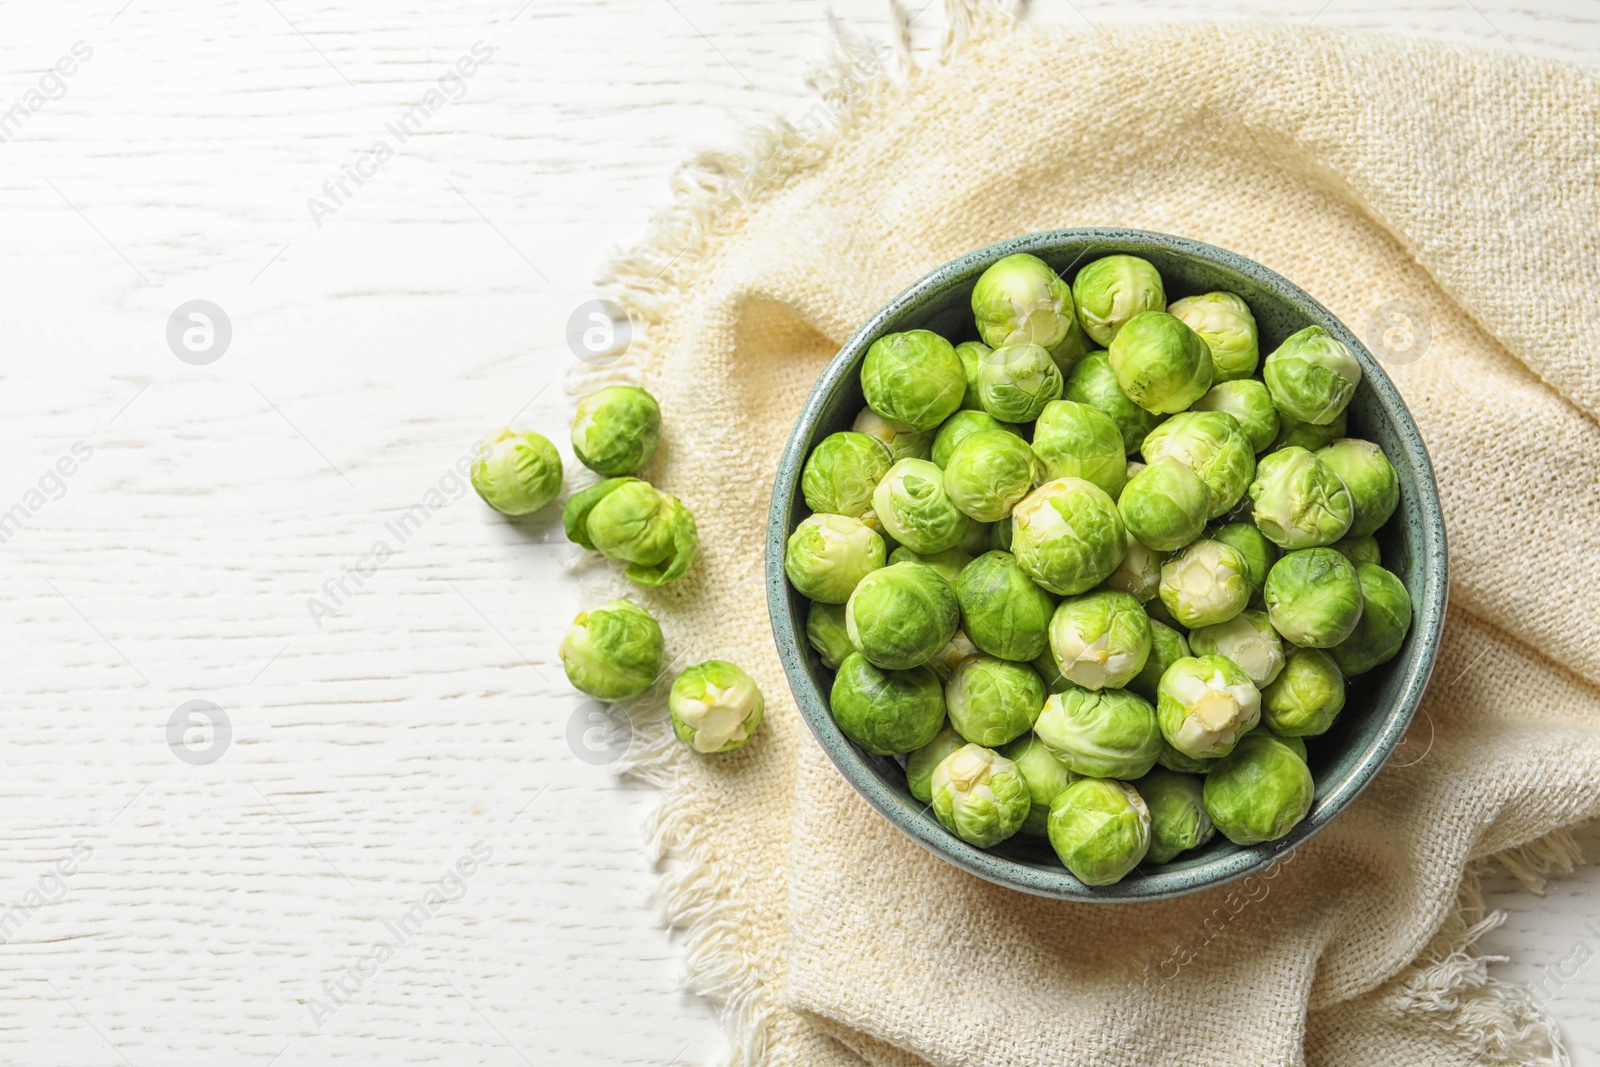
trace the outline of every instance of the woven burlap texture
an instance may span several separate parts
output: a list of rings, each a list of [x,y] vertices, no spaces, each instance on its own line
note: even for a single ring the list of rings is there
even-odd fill
[[[633,769],[665,791],[651,831],[669,920],[685,930],[690,985],[720,1004],[735,1063],[947,1065],[1384,1064],[1565,1063],[1557,1032],[1530,999],[1489,979],[1472,943],[1494,921],[1477,902],[1473,861],[1514,848],[1522,869],[1571,863],[1561,828],[1600,813],[1600,635],[1589,592],[1600,586],[1600,215],[1597,158],[1600,83],[1574,68],[1435,44],[1310,30],[1190,27],[1077,34],[1020,25],[982,0],[951,0],[949,37],[938,60],[918,68],[900,41],[875,46],[844,31],[806,118],[761,130],[746,153],[707,155],[684,170],[649,242],[619,257],[607,279],[643,330],[625,362],[603,373],[646,383],[661,397],[668,437],[648,475],[694,509],[702,554],[684,582],[640,597],[662,617],[674,656],[736,659],[757,678],[769,701],[760,736],[737,754],[706,759],[672,742],[650,701],[633,710],[644,742]],[[885,300],[945,260],[1020,232],[1101,224],[1170,232],[1238,251],[1293,279],[1381,349],[1432,453],[1448,525],[1452,574],[1448,628],[1424,707],[1394,762],[1333,826],[1266,877],[1167,903],[1103,907],[1045,901],[994,887],[944,864],[897,833],[843,782],[804,728],[779,667],[762,587],[764,528],[777,459],[808,390],[843,341]]]

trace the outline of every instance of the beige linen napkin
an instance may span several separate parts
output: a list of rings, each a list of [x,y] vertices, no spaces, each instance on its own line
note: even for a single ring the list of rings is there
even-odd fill
[[[635,712],[648,742],[636,769],[666,791],[653,831],[670,919],[687,930],[690,984],[723,1004],[735,1063],[1025,1065],[1564,1063],[1555,1029],[1525,998],[1489,980],[1471,945],[1485,927],[1470,861],[1518,847],[1526,866],[1571,862],[1560,828],[1600,813],[1600,485],[1600,82],[1570,67],[1419,42],[1287,29],[1187,27],[1071,36],[1018,25],[982,0],[951,0],[952,33],[941,61],[926,69],[846,36],[807,121],[765,130],[746,156],[707,156],[679,175],[676,202],[647,244],[619,260],[611,279],[645,331],[626,362],[601,374],[642,380],[661,396],[669,437],[649,476],[691,505],[702,529],[701,556],[685,582],[645,597],[663,619],[675,654],[740,661],[762,684],[770,709],[757,741],[729,757],[703,758],[670,741],[657,708]],[[988,885],[924,853],[856,798],[800,722],[776,658],[761,582],[763,530],[777,458],[814,378],[854,329],[898,290],[947,259],[1015,233],[1086,224],[1169,231],[1239,251],[1296,280],[1374,345],[1406,398],[1437,464],[1452,549],[1451,612],[1433,683],[1409,738],[1373,787],[1328,830],[1266,876],[1168,903],[1093,907],[1040,900]]]

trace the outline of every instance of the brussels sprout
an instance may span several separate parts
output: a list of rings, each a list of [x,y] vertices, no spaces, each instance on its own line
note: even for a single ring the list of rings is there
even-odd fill
[[[1145,699],[1123,689],[1089,690],[1073,688],[1049,696],[1033,726],[1036,734],[1072,771],[1092,777],[1134,779],[1150,771],[1159,752],[1161,734],[1155,711]]]
[[[646,610],[626,599],[618,599],[577,615],[558,649],[566,675],[575,688],[599,700],[614,701],[632,698],[646,692],[662,669],[664,640],[660,626]]]
[[[891,755],[911,752],[931,742],[945,722],[944,690],[936,674],[928,666],[904,670],[883,670],[873,665],[861,653],[853,653],[842,662],[830,692],[830,709],[837,725],[847,737],[875,755]]]
[[[1212,355],[1215,381],[1219,383],[1248,378],[1254,373],[1259,361],[1258,334],[1256,322],[1248,306],[1240,297],[1228,292],[1212,292],[1183,298],[1172,303],[1167,309],[1170,314],[1180,319],[1205,341]]]
[[[1291,648],[1284,668],[1277,679],[1262,693],[1262,720],[1274,733],[1286,737],[1319,736],[1332,727],[1345,703],[1345,681],[1332,656],[1319,648]]]
[[[828,436],[814,448],[804,465],[801,482],[805,503],[813,512],[835,514],[858,518],[872,507],[872,492],[893,463],[888,447],[875,438],[857,432],[839,432]]]
[[[1162,565],[1159,593],[1161,601],[1178,622],[1191,629],[1224,622],[1239,614],[1248,604],[1250,593],[1247,565],[1242,554],[1230,546],[1215,540],[1201,539],[1192,543]]]
[[[1138,451],[1146,435],[1162,421],[1162,417],[1144,410],[1127,397],[1118,382],[1107,352],[1099,350],[1086,354],[1074,368],[1064,384],[1063,398],[1098,410],[1112,420],[1122,435],[1124,451],[1131,454]]]
[[[875,665],[890,670],[906,670],[926,663],[950,642],[959,625],[959,609],[956,596],[948,582],[931,566],[914,563],[898,563],[869,573],[852,592],[846,605],[846,627],[853,646]]]
[[[1278,414],[1280,427],[1279,432],[1270,449],[1272,451],[1291,446],[1302,447],[1314,452],[1346,435],[1347,423],[1346,413],[1342,412],[1331,422],[1324,427],[1291,419],[1280,410]]]
[[[1214,836],[1215,829],[1204,807],[1202,781],[1195,776],[1157,769],[1134,783],[1136,790],[1145,801],[1150,813],[1150,846],[1145,858],[1152,863],[1165,864],[1183,852],[1203,846]]]
[[[1262,703],[1259,692],[1243,669],[1220,655],[1205,655],[1180,659],[1167,669],[1160,682],[1157,712],[1162,737],[1178,752],[1193,759],[1209,759],[1227,755],[1242,736],[1259,724]]]
[[[1219,831],[1231,842],[1245,847],[1282,838],[1308,814],[1314,798],[1314,783],[1307,765],[1290,746],[1266,732],[1258,732],[1242,739],[1232,753],[1222,759],[1206,777],[1203,788],[1204,808]]]
[[[1016,425],[1000,422],[981,410],[963,410],[955,413],[941,425],[933,439],[931,458],[936,465],[942,468],[947,466],[949,456],[960,441],[973,433],[985,431],[1005,431],[1021,437]]]
[[[971,555],[959,548],[951,548],[937,553],[922,555],[900,546],[890,553],[887,561],[891,564],[907,562],[925,564],[934,568],[954,588],[961,572],[973,559]]]
[[[1042,681],[1028,664],[1007,661],[981,653],[960,662],[945,685],[946,708],[952,727],[967,741],[991,747],[1004,744],[1028,732],[1043,706],[1046,696]]]
[[[1162,556],[1147,547],[1135,537],[1130,528],[1126,540],[1126,552],[1122,561],[1114,572],[1106,579],[1105,586],[1131,595],[1143,605],[1158,594]]]
[[[987,549],[1010,552],[1012,540],[1012,523],[1009,515],[993,524],[990,528],[990,534],[987,544]]]
[[[1298,447],[1288,447],[1262,457],[1249,491],[1253,506],[1252,517],[1262,533],[1276,544],[1290,550],[1328,545],[1340,539],[1349,528],[1354,512],[1351,494],[1337,475],[1313,453]]]
[[[1092,483],[1077,478],[1061,478],[1044,483],[1012,508],[1012,547],[1018,563],[1031,579],[1048,591],[1060,595],[1077,595],[1101,583],[1118,567],[1126,550],[1126,530],[1111,498]]]
[[[926,459],[930,458],[934,433],[915,430],[908,426],[888,421],[869,408],[863,408],[853,422],[852,431],[872,437],[885,445],[890,451],[892,460],[896,461],[909,458]]]
[[[868,348],[859,377],[868,407],[884,419],[922,431],[932,430],[958,409],[966,391],[966,380],[961,361],[948,341],[927,330],[912,330],[881,337]]]
[[[967,743],[952,729],[946,724],[932,740],[908,755],[905,769],[908,788],[913,797],[925,804],[932,800],[932,775],[935,767],[949,755]]]
[[[1359,537],[1347,536],[1329,546],[1344,555],[1353,563],[1361,563],[1382,564],[1380,548],[1375,538],[1371,536]]]
[[[1210,511],[1211,495],[1204,481],[1191,469],[1177,458],[1161,457],[1148,464],[1128,482],[1117,502],[1119,514],[1130,534],[1148,548],[1161,552],[1175,551],[1196,539],[1203,530]]]
[[[1214,383],[1210,352],[1203,340],[1179,319],[1162,311],[1147,311],[1133,317],[1118,332],[1109,349],[1110,362],[1124,393],[1140,407],[1157,414],[1171,414],[1183,411],[1205,394]]]
[[[1265,732],[1290,749],[1304,762],[1308,762],[1308,747],[1304,739],[1300,737],[1285,736],[1267,728]]]
[[[1049,480],[1065,477],[1081,478],[1092,483],[1115,499],[1125,482],[1127,462],[1120,429],[1108,416],[1088,405],[1068,400],[1047,403],[1034,426],[1032,449],[1042,465],[1042,479]]]
[[[587,467],[605,476],[630,475],[645,466],[653,455],[661,434],[662,424],[661,412],[655,398],[643,388],[617,385],[603,388],[578,403],[571,433],[571,442],[578,459]]]
[[[644,586],[660,586],[680,578],[692,564],[698,543],[698,532],[691,512],[677,499],[636,478],[606,479],[573,495],[564,507],[563,520],[568,539],[609,558],[629,564],[625,573],[629,579]]]
[[[1247,610],[1227,621],[1195,629],[1189,636],[1189,644],[1196,655],[1221,655],[1243,669],[1257,689],[1263,689],[1277,678],[1285,663],[1285,653],[1281,639],[1264,612]]]
[[[722,753],[741,747],[752,737],[764,715],[764,699],[760,689],[745,671],[729,661],[711,660],[689,668],[676,677],[669,694],[668,705],[675,736],[696,751],[703,753]]]
[[[477,445],[470,468],[470,481],[480,497],[493,509],[507,515],[517,516],[529,514],[543,508],[559,495],[563,486],[563,466],[558,452],[550,441],[537,433],[504,428],[484,438]]]
[[[895,463],[875,489],[873,495],[873,512],[889,536],[917,553],[927,555],[956,546],[966,534],[969,520],[954,504],[945,489],[943,471],[929,460],[905,459]]]
[[[1031,800],[1030,812],[1020,829],[1021,833],[1037,836],[1046,836],[1050,803],[1063,790],[1080,777],[1062,763],[1038,738],[1030,733],[1019,738],[999,750],[1001,755],[1013,761],[1022,778]]]
[[[1050,624],[1050,646],[1063,675],[1076,685],[1092,690],[1124,687],[1143,669],[1151,649],[1151,624],[1139,601],[1126,592],[1103,590],[1065,599],[1056,609]]]
[[[1161,753],[1157,756],[1157,766],[1179,773],[1204,776],[1216,763],[1218,759],[1198,759],[1187,756],[1175,749],[1163,737]]]
[[[1120,880],[1144,859],[1150,844],[1150,812],[1135,788],[1120,781],[1085,778],[1068,785],[1052,802],[1047,824],[1048,840],[1065,867],[1084,884],[1094,886],[1111,884]]]
[[[1075,313],[1071,289],[1044,261],[1025,253],[1016,253],[1003,258],[986,269],[975,284],[971,297],[971,305],[979,332],[986,344],[995,348],[1010,344],[1027,343],[1049,348],[1059,344],[1066,338]]]
[[[939,677],[942,683],[947,683],[957,667],[968,658],[979,654],[980,650],[970,641],[962,630],[958,629],[947,644],[927,664]]]
[[[1085,265],[1074,279],[1072,290],[1079,321],[1091,339],[1102,346],[1109,346],[1124,324],[1140,313],[1164,309],[1166,305],[1165,291],[1158,271],[1146,260],[1129,255],[1110,255]]]
[[[1075,686],[1062,675],[1052,653],[1048,649],[1031,664],[1045,684],[1047,695],[1063,692]]]
[[[855,651],[849,639],[845,622],[845,612],[843,604],[832,604],[812,601],[808,610],[806,629],[808,641],[816,651],[824,666],[831,670],[837,670],[842,660]]]
[[[1289,552],[1273,566],[1264,588],[1264,598],[1272,624],[1285,639],[1301,647],[1330,648],[1340,643],[1354,632],[1362,614],[1364,601],[1356,569],[1345,556],[1329,548],[1312,548]]]
[[[1375,564],[1358,562],[1355,566],[1364,603],[1362,614],[1351,634],[1329,650],[1340,670],[1347,676],[1361,675],[1390,660],[1399,652],[1411,623],[1411,602],[1406,588],[1395,575]]]
[[[980,342],[970,341],[955,345],[955,352],[962,364],[966,386],[961,405],[959,410],[977,410],[981,407],[978,402],[978,370],[983,360],[992,351],[990,347]]]
[[[1158,589],[1158,596],[1145,604],[1146,612],[1154,622],[1159,622],[1181,632],[1186,632],[1186,628],[1173,616],[1160,599]]]
[[[992,542],[993,538],[992,531],[997,524],[973,521],[969,521],[966,532],[957,544],[957,547],[975,557],[993,549]]]
[[[1174,458],[1191,468],[1205,483],[1211,495],[1211,505],[1207,518],[1225,515],[1237,504],[1251,484],[1256,465],[1249,441],[1234,418],[1225,412],[1191,411],[1176,415],[1157,427],[1145,438],[1142,450],[1144,461],[1150,465],[1163,456]]]
[[[1354,516],[1347,535],[1351,537],[1364,537],[1375,533],[1392,515],[1399,502],[1399,486],[1396,471],[1378,445],[1362,440],[1345,438],[1335,441],[1316,452],[1316,457],[1330,469],[1348,489],[1353,503]]]
[[[1180,659],[1191,656],[1190,646],[1183,635],[1168,624],[1152,619],[1150,624],[1151,630],[1151,650],[1143,668],[1127,686],[1153,704],[1159,699],[1159,683],[1167,668]]]
[[[1315,425],[1326,425],[1344,412],[1361,379],[1361,368],[1356,356],[1342,343],[1317,326],[1310,326],[1290,336],[1266,359],[1263,373],[1266,385],[1278,410],[1288,418]]]
[[[940,823],[967,843],[980,848],[990,848],[1017,833],[1027,818],[1031,805],[1030,795],[1014,763],[996,752],[975,744],[968,744],[952,753],[936,766],[931,776],[933,812]]]
[[[992,522],[1008,516],[1013,506],[1031,491],[1039,473],[1039,464],[1029,444],[1018,435],[1001,430],[986,430],[964,437],[950,454],[944,472],[945,491],[957,508],[969,517],[982,522]]]
[[[863,577],[885,566],[885,546],[882,537],[859,520],[840,515],[813,514],[800,522],[786,542],[785,571],[788,579],[803,596],[821,603],[844,604]]]
[[[1081,359],[1096,347],[1074,315],[1065,338],[1058,344],[1049,348],[1052,359],[1064,377],[1069,374]]]
[[[1036,658],[1048,648],[1048,628],[1055,605],[1053,599],[1030,579],[1010,553],[990,550],[964,568],[955,586],[964,630],[978,648],[1002,659],[1025,662]]]
[[[1262,594],[1268,573],[1279,555],[1279,549],[1262,534],[1253,524],[1246,522],[1232,522],[1222,526],[1210,535],[1212,539],[1229,545],[1237,550],[1245,560],[1252,602],[1258,601]]]
[[[1046,404],[1061,397],[1064,384],[1060,371],[1044,348],[1033,344],[1011,344],[996,349],[987,356],[979,369],[979,401],[982,409],[998,420],[1020,423],[1036,420]]]
[[[1259,454],[1271,447],[1277,436],[1280,424],[1278,414],[1269,394],[1262,382],[1252,379],[1221,381],[1192,405],[1193,410],[1216,411],[1232,415],[1249,441],[1253,452]]]

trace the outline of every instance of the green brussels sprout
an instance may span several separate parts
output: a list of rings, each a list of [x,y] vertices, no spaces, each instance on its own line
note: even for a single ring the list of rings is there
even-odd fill
[[[1248,567],[1241,553],[1220,541],[1202,539],[1193,542],[1163,564],[1158,594],[1163,604],[1178,622],[1191,629],[1226,622],[1244,610],[1250,599]]]
[[[1130,255],[1110,255],[1085,265],[1074,279],[1072,291],[1079,321],[1091,339],[1102,346],[1109,346],[1124,324],[1140,313],[1164,309],[1166,305],[1165,291],[1159,272],[1146,260]]]
[[[887,557],[890,564],[906,562],[925,564],[934,568],[954,588],[961,572],[974,558],[961,548],[951,548],[937,553],[921,555],[900,545]]]
[[[1159,697],[1159,683],[1167,668],[1180,659],[1191,656],[1190,646],[1182,633],[1165,623],[1152,619],[1150,624],[1151,632],[1151,650],[1144,666],[1127,687],[1142,696],[1154,705]]]
[[[647,690],[662,671],[664,640],[660,625],[645,609],[626,599],[618,599],[577,615],[558,649],[566,675],[575,688],[596,699],[607,701],[623,700],[638,696]]]
[[[966,534],[969,520],[955,505],[945,488],[943,471],[929,460],[903,459],[893,465],[873,492],[873,512],[889,536],[919,554],[932,554],[958,545]]]
[[[1399,502],[1399,486],[1396,471],[1378,445],[1363,440],[1344,438],[1335,441],[1316,452],[1316,457],[1330,469],[1348,489],[1353,503],[1354,516],[1346,536],[1363,537],[1375,533],[1392,515]]]
[[[1160,552],[1176,551],[1196,539],[1204,528],[1211,506],[1211,494],[1202,478],[1181,461],[1171,457],[1161,457],[1147,465],[1127,483],[1117,502],[1119,514],[1130,534],[1148,548]]]
[[[1150,812],[1135,788],[1121,781],[1083,778],[1063,789],[1052,802],[1047,824],[1048,840],[1065,867],[1080,881],[1092,887],[1118,882],[1144,859],[1150,846]]]
[[[1151,649],[1151,627],[1149,618],[1136,598],[1126,592],[1103,590],[1065,599],[1056,609],[1050,623],[1050,647],[1063,675],[1077,686],[1092,690],[1125,687],[1144,667]]]
[[[991,525],[987,546],[989,550],[994,550],[1010,552],[1012,539],[1012,525],[1010,515]]]
[[[1245,560],[1252,602],[1258,601],[1262,595],[1267,575],[1279,555],[1279,549],[1252,524],[1247,522],[1231,522],[1220,527],[1210,535],[1212,539],[1229,545],[1237,550]]]
[[[882,537],[859,520],[840,515],[813,514],[800,522],[786,542],[785,573],[798,592],[814,601],[831,604],[844,604],[863,577],[885,566],[885,547]]]
[[[1106,587],[1132,595],[1141,605],[1156,597],[1159,590],[1161,555],[1147,547],[1134,536],[1130,527],[1126,539],[1126,550],[1123,560],[1104,583]]]
[[[1074,772],[1096,778],[1135,779],[1150,771],[1160,750],[1161,733],[1156,714],[1148,702],[1134,693],[1121,689],[1090,690],[1071,688],[1048,697],[1034,724],[1035,734]]]
[[[1329,545],[1342,538],[1350,526],[1354,513],[1351,494],[1337,474],[1314,454],[1300,447],[1288,447],[1262,457],[1249,491],[1253,506],[1252,517],[1262,533],[1279,546],[1289,549],[1300,549]]]
[[[914,563],[898,563],[869,573],[857,586],[846,603],[846,626],[852,643],[872,664],[885,669],[904,670],[925,664],[950,642],[959,624],[958,601],[948,582],[931,566]]]
[[[1266,359],[1263,372],[1265,383],[1278,410],[1284,415],[1299,422],[1322,426],[1328,424],[1344,412],[1360,381],[1362,373],[1358,359],[1350,349],[1318,326],[1310,326],[1290,336]]]
[[[1221,655],[1243,669],[1257,689],[1264,689],[1277,678],[1285,663],[1285,651],[1280,637],[1264,612],[1247,610],[1222,623],[1197,628],[1189,634],[1189,643],[1195,655]]]
[[[617,476],[632,474],[646,465],[656,449],[662,429],[662,417],[657,401],[647,390],[638,387],[617,385],[603,388],[582,400],[577,407],[571,433],[571,443],[579,461],[602,476]]]
[[[1242,499],[1255,474],[1255,458],[1248,439],[1234,417],[1224,412],[1190,411],[1176,415],[1151,431],[1144,440],[1142,452],[1145,463],[1152,464],[1161,457],[1171,457],[1191,468],[1206,484],[1211,496],[1211,505],[1207,517],[1213,518],[1226,514]]]
[[[844,659],[856,650],[849,639],[845,619],[844,605],[812,601],[808,610],[806,629],[808,641],[817,652],[824,666],[831,670],[837,670]]]
[[[1114,498],[1119,494],[1126,479],[1127,459],[1120,430],[1108,416],[1088,405],[1068,400],[1059,400],[1048,403],[1040,414],[1034,427],[1032,449],[1042,467],[1042,480],[1070,477],[1081,478],[1092,483]]]
[[[1264,731],[1290,749],[1304,762],[1308,762],[1308,747],[1304,738],[1285,736],[1269,729]]]
[[[884,444],[889,449],[893,462],[909,458],[930,459],[934,437],[933,433],[916,430],[904,425],[888,421],[869,408],[863,408],[853,422],[852,431],[874,438]]]
[[[1286,553],[1272,568],[1263,591],[1271,623],[1285,639],[1301,647],[1330,648],[1342,642],[1354,632],[1362,614],[1364,602],[1361,586],[1355,567],[1345,556],[1329,548],[1310,548]]]
[[[1205,394],[1214,383],[1210,351],[1203,340],[1182,321],[1163,311],[1147,311],[1133,317],[1118,332],[1109,349],[1110,362],[1124,393],[1143,409],[1158,414],[1172,414],[1186,410]]]
[[[1031,804],[1029,813],[1020,829],[1021,833],[1036,836],[1046,836],[1050,804],[1056,796],[1079,777],[1062,763],[1038,738],[1030,733],[1022,736],[999,750],[1001,755],[1013,761],[1030,796]]]
[[[1028,732],[1042,709],[1046,695],[1042,681],[1028,664],[1011,662],[981,653],[960,662],[945,685],[946,708],[952,727],[967,741],[989,747],[1002,745]]]
[[[1382,564],[1380,548],[1376,539],[1372,536],[1356,537],[1347,536],[1329,546],[1344,555],[1353,563],[1361,563]]]
[[[1161,753],[1157,756],[1157,766],[1179,773],[1204,776],[1216,763],[1218,759],[1198,759],[1185,755],[1174,748],[1163,737]]]
[[[1055,605],[1051,596],[1033,582],[1010,553],[996,550],[981,555],[961,572],[956,587],[963,629],[978,648],[1001,659],[1026,662],[1039,657],[1048,648],[1048,628]]]
[[[1180,658],[1167,669],[1159,683],[1157,713],[1162,736],[1177,752],[1194,759],[1210,759],[1228,755],[1242,736],[1259,724],[1261,712],[1260,693],[1243,669],[1219,654]]]
[[[926,744],[908,754],[905,768],[908,788],[913,797],[926,804],[932,800],[932,775],[936,766],[952,753],[968,743],[947,724]]]
[[[851,740],[875,755],[890,755],[912,752],[930,743],[945,723],[943,688],[936,674],[928,666],[905,670],[885,670],[877,667],[858,652],[846,657],[839,669],[830,692],[830,710],[841,731]]]
[[[1073,369],[1064,386],[1063,398],[1098,410],[1112,420],[1121,433],[1125,452],[1130,454],[1138,451],[1146,435],[1162,421],[1162,417],[1151,413],[1138,406],[1123,392],[1110,363],[1109,354],[1103,350],[1097,350],[1084,356]]]
[[[743,669],[728,661],[712,660],[688,668],[675,679],[669,693],[668,706],[675,736],[699,753],[724,753],[743,746],[753,736],[763,717],[765,700],[759,687]]]
[[[934,768],[931,778],[933,812],[942,826],[975,847],[990,848],[1018,832],[1025,821],[1031,806],[1030,795],[1014,763],[990,749],[974,744],[968,744],[950,754]]]
[[[992,531],[996,524],[973,521],[969,521],[966,532],[958,543],[957,547],[975,557],[993,549],[992,542],[993,538]]]
[[[1000,430],[985,430],[964,437],[950,454],[944,472],[944,485],[947,494],[958,510],[977,521],[992,522],[1008,516],[1014,505],[1031,491],[1039,473],[1039,463],[1028,443],[1016,434]]]
[[[1259,362],[1258,334],[1256,322],[1248,306],[1240,297],[1228,292],[1212,292],[1183,298],[1170,304],[1166,311],[1185,323],[1205,341],[1212,355],[1215,381],[1219,383],[1251,378]]]
[[[1053,653],[1048,649],[1031,663],[1036,673],[1038,673],[1045,684],[1047,694],[1060,693],[1075,687],[1060,671],[1059,665],[1055,661]]]
[[[1248,846],[1281,839],[1308,814],[1314,798],[1314,783],[1307,765],[1291,747],[1264,731],[1246,737],[1208,773],[1203,786],[1204,805],[1211,820],[1224,836],[1237,845]]]
[[[1212,839],[1215,829],[1204,807],[1202,781],[1191,774],[1181,774],[1157,768],[1133,784],[1150,811],[1150,846],[1145,858],[1150,862],[1160,864],[1169,862],[1182,852],[1201,847]]]
[[[984,431],[1005,431],[1020,437],[1020,433],[1016,425],[1001,422],[981,410],[963,410],[955,413],[941,425],[934,437],[931,455],[933,462],[941,468],[945,468],[956,445],[971,434]]]
[[[1347,434],[1347,414],[1343,411],[1331,422],[1324,427],[1291,419],[1280,410],[1278,414],[1280,429],[1269,451],[1273,451],[1290,446],[1302,447],[1314,452]]]
[[[1334,659],[1325,650],[1310,648],[1290,648],[1283,672],[1262,694],[1262,720],[1274,733],[1284,737],[1319,736],[1332,727],[1345,703],[1345,681]]]
[[[966,379],[961,362],[950,342],[927,330],[912,330],[881,337],[869,347],[863,362],[860,378],[867,405],[884,419],[922,431],[931,431],[958,409],[966,391]]]
[[[983,342],[994,348],[1021,342],[1051,348],[1066,339],[1075,312],[1071,289],[1043,260],[1025,253],[1016,253],[1003,258],[986,269],[975,284],[971,297],[971,307]]]
[[[470,469],[470,481],[480,497],[492,508],[506,515],[517,516],[533,513],[547,505],[559,495],[563,486],[563,467],[559,453],[550,441],[537,433],[504,428],[480,440],[475,450]]]
[[[568,539],[611,559],[629,564],[625,572],[629,579],[644,586],[661,586],[682,577],[692,563],[698,544],[698,533],[692,514],[676,497],[660,491],[642,480],[631,478],[606,479],[571,496],[564,509],[563,521]]]
[[[1061,373],[1045,349],[1035,344],[1011,344],[993,350],[979,367],[978,395],[981,408],[997,420],[1018,423],[1029,422],[1037,419],[1047,403],[1060,398],[1064,385]]]
[[[846,431],[829,435],[814,448],[804,465],[801,482],[805,503],[813,512],[843,515],[858,519],[872,507],[872,492],[893,464],[889,448],[869,435]]]
[[[939,677],[942,683],[947,683],[957,667],[968,658],[979,654],[980,650],[970,641],[962,630],[958,629],[947,644],[927,664]]]
[[[1399,652],[1411,623],[1411,602],[1406,588],[1396,576],[1378,565],[1369,563],[1355,563],[1364,604],[1362,614],[1351,634],[1328,651],[1340,669],[1347,677],[1361,675],[1390,660]]]
[[[1067,336],[1058,344],[1049,348],[1052,359],[1064,377],[1069,374],[1081,359],[1091,351],[1095,350],[1095,345],[1074,316],[1068,330]]]
[[[1012,513],[1012,547],[1018,563],[1031,579],[1048,591],[1060,595],[1077,595],[1101,583],[1118,567],[1126,550],[1126,530],[1113,501],[1104,491],[1083,479],[1065,478],[1045,482],[1015,506]]]
[[[1264,385],[1255,379],[1236,379],[1217,383],[1192,406],[1193,410],[1222,412],[1233,416],[1248,440],[1253,452],[1259,454],[1270,448],[1277,437],[1280,425],[1277,411]]]
[[[962,364],[966,385],[966,389],[959,410],[979,410],[978,393],[978,371],[985,357],[992,351],[990,347],[980,342],[968,341],[955,345],[955,351]]]

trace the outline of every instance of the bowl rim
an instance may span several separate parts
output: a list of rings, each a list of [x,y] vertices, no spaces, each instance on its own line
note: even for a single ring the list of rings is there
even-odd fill
[[[1186,237],[1136,229],[1088,227],[1040,231],[988,245],[937,266],[899,293],[856,330],[818,378],[794,424],[776,470],[765,545],[768,610],[777,649],[791,693],[809,729],[840,774],[880,814],[918,844],[956,866],[993,883],[1034,895],[1079,901],[1132,902],[1167,899],[1221,886],[1269,868],[1326,827],[1367,787],[1398,746],[1418,707],[1435,663],[1448,600],[1448,559],[1445,529],[1434,471],[1424,442],[1398,390],[1361,340],[1322,304],[1280,274],[1240,254]],[[830,396],[847,378],[868,346],[926,300],[1006,255],[1047,253],[1084,241],[1116,246],[1092,255],[1153,252],[1197,258],[1243,275],[1298,307],[1313,324],[1321,326],[1355,352],[1379,406],[1402,440],[1419,489],[1420,539],[1414,550],[1421,559],[1423,594],[1413,606],[1412,638],[1416,652],[1407,665],[1397,700],[1350,772],[1289,835],[1277,841],[1239,849],[1198,867],[1153,872],[1108,886],[1088,887],[1067,872],[1036,868],[971,846],[923,816],[926,811],[888,788],[857,747],[842,734],[806,670],[804,626],[793,617],[783,562],[806,445]]]

